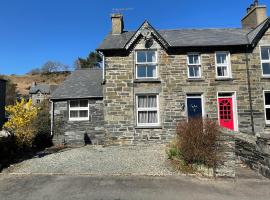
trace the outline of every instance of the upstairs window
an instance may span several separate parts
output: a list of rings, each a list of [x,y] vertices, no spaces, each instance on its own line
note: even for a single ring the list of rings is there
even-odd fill
[[[69,120],[72,121],[82,121],[89,120],[89,107],[88,100],[71,100],[69,103]]]
[[[270,76],[270,46],[266,46],[268,47],[261,47],[261,58],[262,70],[263,76]]]
[[[158,109],[158,95],[138,95],[137,98],[137,125],[140,126],[152,126],[159,125],[159,119],[158,114],[159,116]]]
[[[201,76],[201,62],[200,55],[198,54],[189,54],[188,57],[188,78],[200,78]]]
[[[137,51],[136,54],[136,78],[139,79],[150,79],[157,78],[157,52],[155,51]]]
[[[230,57],[229,52],[216,52],[215,61],[216,59],[216,74],[218,78],[230,78],[231,76],[230,61]]]

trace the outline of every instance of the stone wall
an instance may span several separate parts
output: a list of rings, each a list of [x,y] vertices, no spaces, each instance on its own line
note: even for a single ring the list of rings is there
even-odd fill
[[[185,107],[186,101],[186,95],[192,93],[198,93],[203,95],[204,112],[204,116],[210,118],[218,120],[217,105],[217,92],[236,92],[237,114],[239,131],[251,133],[251,123],[249,99],[246,68],[246,58],[244,53],[239,53],[239,50],[233,49],[222,49],[230,51],[232,74],[232,79],[220,80],[216,79],[215,58],[215,52],[221,49],[201,49],[196,51],[201,53],[202,67],[202,78],[198,80],[194,80],[188,79],[187,70],[187,53],[195,50],[172,51],[168,52],[161,47],[159,43],[155,41],[151,48],[157,50],[158,54],[158,71],[159,77],[157,81],[147,82],[135,81],[135,51],[138,49],[143,49],[143,40],[139,40],[128,54],[119,54],[112,52],[105,55],[106,70],[105,75],[106,79],[106,83],[104,87],[105,123],[105,131],[111,139],[123,141],[130,143],[135,142],[166,142],[173,138],[175,134],[176,125],[181,120],[185,120],[187,115]],[[136,104],[135,99],[137,93],[155,93],[159,94],[159,100],[160,126],[153,128],[140,128],[136,126]]]
[[[32,97],[33,104],[36,104],[34,105],[38,104],[38,99],[40,103],[45,100],[47,100],[51,97],[50,96],[49,94],[42,94],[39,90],[39,92],[35,94],[31,94],[31,99]]]
[[[264,176],[270,178],[270,137],[266,135],[258,137],[249,136],[241,134],[238,134],[236,138],[236,154],[239,158],[242,161],[254,170],[258,171],[260,173]]]
[[[260,54],[260,46],[263,45],[269,45],[270,43],[270,30],[268,30],[262,38],[254,49],[249,55],[250,61],[249,66],[250,64],[250,71],[249,69],[250,74],[251,88],[251,92],[253,108],[254,122],[255,133],[270,133],[270,127],[267,127],[265,122],[264,101],[264,96],[263,91],[266,90],[270,90],[270,78],[263,77],[262,74],[262,70]]]
[[[88,143],[93,144],[100,144],[104,143],[105,138],[104,131],[104,120],[103,107],[103,103],[102,99],[89,99],[89,121],[69,121],[68,116],[68,100],[62,101],[54,101],[54,125],[53,129],[54,135],[53,139],[54,143],[61,144],[65,144],[74,146],[88,144]]]
[[[219,149],[221,157],[221,159],[214,171],[216,177],[223,177],[234,178],[236,174],[236,165],[235,146],[235,136],[234,138],[235,132],[226,129],[222,129],[223,134],[221,136],[218,143],[219,143]]]

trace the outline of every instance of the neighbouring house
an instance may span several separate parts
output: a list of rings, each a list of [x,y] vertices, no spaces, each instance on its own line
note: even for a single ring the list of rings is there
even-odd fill
[[[147,141],[164,142],[168,141],[175,136],[176,126],[179,121],[194,117],[203,117],[217,120],[222,127],[248,134],[270,133],[270,20],[267,16],[266,6],[260,5],[257,0],[247,9],[247,13],[242,20],[242,28],[185,29],[165,30],[156,30],[147,20],[135,31],[124,30],[124,20],[122,14],[115,14],[111,15],[112,25],[112,30],[97,49],[103,56],[103,75],[101,70],[75,71],[55,92],[52,97],[54,110],[53,119],[54,125],[58,116],[63,120],[64,137],[67,142],[72,142],[82,140],[85,133],[94,138],[97,129],[99,134],[104,131],[105,139],[118,141],[137,142]],[[100,90],[96,95],[96,89]]]
[[[35,105],[39,104],[45,100],[47,100],[49,99],[51,94],[57,87],[57,85],[39,84],[38,84],[35,82],[33,82],[31,87],[29,91],[29,96],[32,100]]]
[[[5,105],[6,89],[6,80],[0,79],[0,130],[1,130],[3,125],[5,121]]]
[[[55,135],[54,139],[56,143],[66,143],[74,145],[104,143],[104,129],[103,100],[102,69],[81,69],[79,70],[75,70],[52,94],[51,100],[52,102],[51,110],[52,120],[52,129]]]

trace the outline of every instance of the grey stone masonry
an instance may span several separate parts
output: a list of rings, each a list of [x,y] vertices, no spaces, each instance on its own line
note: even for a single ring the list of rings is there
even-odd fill
[[[73,146],[78,146],[86,144],[100,144],[104,143],[105,136],[104,133],[104,122],[103,107],[103,103],[102,99],[88,99],[89,105],[89,120],[85,121],[69,121],[69,110],[68,106],[69,100],[53,101],[53,112],[54,122],[53,127],[54,133],[54,143],[59,144],[65,144]]]
[[[187,94],[203,94],[204,116],[216,120],[218,119],[217,104],[217,92],[236,92],[237,116],[236,114],[237,122],[236,127],[243,132],[251,133],[251,122],[247,75],[246,68],[245,54],[233,49],[228,48],[225,50],[230,51],[232,78],[222,80],[216,79],[215,58],[215,52],[218,49],[202,49],[200,52],[202,77],[196,80],[192,79],[188,79],[187,68],[187,53],[195,51],[194,50],[178,51],[169,52],[163,49],[156,40],[151,48],[157,50],[158,56],[158,79],[150,82],[137,81],[135,77],[135,52],[139,49],[144,49],[144,40],[142,39],[136,43],[134,48],[126,55],[121,55],[114,53],[107,53],[105,56],[106,69],[104,91],[105,127],[106,134],[113,140],[123,141],[131,143],[135,141],[146,141],[165,142],[174,137],[177,123],[181,120],[185,120],[187,116],[185,107]],[[150,94],[154,93],[159,95],[159,110],[160,126],[154,127],[139,128],[136,124],[136,94]]]
[[[257,137],[252,136],[248,136],[244,134],[237,134],[236,139],[236,155],[246,164],[253,169],[257,171],[264,176],[268,178],[270,178],[270,139],[269,135],[265,135]]]

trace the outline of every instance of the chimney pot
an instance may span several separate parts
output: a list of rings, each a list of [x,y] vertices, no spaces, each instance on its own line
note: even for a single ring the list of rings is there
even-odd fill
[[[123,16],[122,14],[113,14],[111,15],[112,25],[112,34],[122,34],[124,29],[124,25]]]
[[[258,0],[255,0],[254,3],[255,6],[258,6],[259,2]]]

